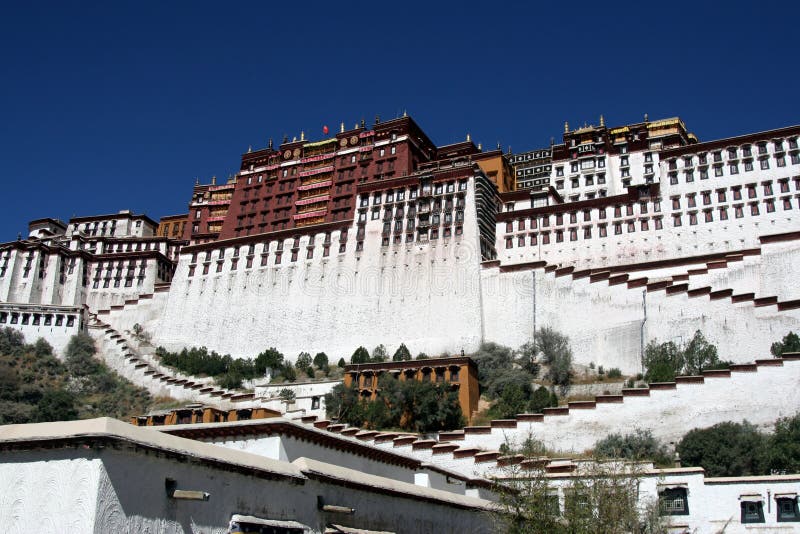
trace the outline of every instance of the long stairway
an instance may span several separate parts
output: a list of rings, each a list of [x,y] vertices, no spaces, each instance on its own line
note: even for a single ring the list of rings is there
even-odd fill
[[[98,350],[97,354],[108,365],[118,373],[138,386],[145,388],[154,396],[169,397],[182,401],[202,403],[206,405],[227,409],[233,406],[240,406],[253,400],[253,394],[231,391],[216,387],[210,378],[187,377],[165,366],[160,365],[155,357],[133,348],[133,344],[117,330],[100,320],[97,315],[89,313],[88,333],[94,338]]]

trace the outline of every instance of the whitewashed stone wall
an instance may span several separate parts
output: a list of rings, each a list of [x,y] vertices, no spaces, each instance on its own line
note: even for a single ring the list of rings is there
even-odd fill
[[[628,289],[626,283],[610,286],[606,281],[590,282],[589,277],[574,279],[569,275],[558,277],[541,269],[503,273],[496,267],[483,270],[485,338],[516,348],[530,340],[534,326],[534,301],[536,328],[551,327],[569,335],[576,363],[603,365],[606,369],[616,367],[627,373],[641,372],[641,347],[651,340],[685,342],[699,329],[717,347],[721,359],[742,363],[769,356],[770,345],[800,326],[800,311],[796,310],[778,311],[776,306],[755,307],[752,302],[732,303],[730,298],[710,300],[707,295],[690,298],[686,292],[669,296],[664,290],[644,292],[644,287]],[[726,276],[727,269],[712,270],[705,280],[690,278],[690,288],[711,286],[712,290],[734,288],[734,293],[755,292],[757,297],[776,296],[782,301],[797,298],[797,290],[789,281],[797,276],[800,263],[800,244],[763,244],[762,255],[731,263],[731,272]],[[665,272],[637,271],[630,278],[648,277],[657,279]]]
[[[676,389],[650,390],[649,396],[624,396],[624,403],[598,403],[594,409],[570,409],[569,415],[546,415],[543,422],[528,422],[518,421],[515,429],[493,428],[490,434],[465,434],[464,440],[455,442],[462,447],[472,446],[494,451],[505,443],[520,444],[529,436],[542,441],[551,450],[570,452],[582,452],[593,447],[596,441],[611,433],[628,433],[637,428],[651,430],[654,436],[665,442],[676,442],[691,429],[708,427],[720,422],[746,420],[765,429],[770,428],[776,419],[795,415],[800,409],[800,391],[797,387],[800,376],[800,361],[785,361],[782,366],[758,366],[758,372],[732,372],[730,377],[706,377],[704,384],[677,384]]]
[[[314,260],[304,260],[309,237],[301,237],[299,258],[295,263],[289,260],[293,240],[285,240],[282,264],[274,265],[276,243],[269,243],[270,260],[267,267],[258,267],[262,247],[257,246],[254,267],[246,269],[241,258],[237,271],[230,270],[233,248],[225,248],[223,272],[215,273],[217,251],[213,253],[209,275],[201,275],[202,257],[193,278],[188,276],[190,254],[182,255],[171,287],[166,311],[155,336],[155,342],[173,350],[201,343],[212,349],[235,356],[252,357],[272,345],[293,360],[302,351],[313,353],[324,350],[334,361],[343,356],[348,358],[359,345],[374,347],[381,343],[392,349],[404,342],[413,353],[440,354],[476,350],[482,338],[481,325],[480,258],[474,196],[474,182],[471,178],[467,193],[463,235],[429,242],[381,247],[382,219],[367,221],[363,252],[356,252],[356,225],[349,229],[346,253],[338,254],[338,232],[333,234],[330,257],[322,258],[323,234],[315,236]]]
[[[487,516],[480,512],[389,494],[352,488],[342,492],[341,485],[310,479],[296,481],[270,480],[191,462],[179,462],[164,456],[138,454],[106,448],[102,450],[53,450],[4,454],[0,467],[0,522],[5,532],[16,534],[31,531],[46,533],[75,532],[200,532],[216,534],[226,534],[232,514],[240,514],[275,520],[296,521],[310,527],[311,532],[321,533],[332,519],[369,530],[456,533],[465,531],[487,533],[491,531]],[[168,477],[175,480],[179,489],[199,490],[211,494],[208,501],[175,501],[166,496],[165,481]],[[317,510],[317,496],[327,503],[355,508],[356,515],[331,517]]]

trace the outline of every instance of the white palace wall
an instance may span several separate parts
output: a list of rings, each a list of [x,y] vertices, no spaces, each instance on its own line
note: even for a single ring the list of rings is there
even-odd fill
[[[467,195],[463,235],[426,242],[381,246],[382,219],[366,221],[363,251],[355,251],[357,226],[353,225],[348,231],[346,252],[338,254],[340,233],[333,232],[329,258],[323,257],[323,234],[315,235],[313,260],[305,260],[309,236],[300,238],[298,261],[290,261],[293,239],[283,242],[283,257],[280,265],[274,265],[278,242],[268,242],[268,266],[259,267],[262,245],[256,245],[254,267],[247,269],[243,263],[247,246],[242,246],[237,270],[231,270],[232,247],[225,248],[222,272],[215,273],[219,252],[213,251],[208,275],[201,275],[203,252],[194,275],[189,277],[191,254],[182,254],[170,290],[165,313],[156,332],[154,343],[173,349],[200,344],[235,356],[252,357],[272,345],[294,360],[299,352],[326,352],[334,361],[343,356],[348,358],[359,345],[371,348],[383,343],[391,351],[404,342],[413,353],[424,352],[432,355],[476,350],[482,340],[481,325],[480,257],[474,195],[474,179],[470,179]]]
[[[617,367],[626,373],[641,372],[641,347],[652,340],[687,342],[698,328],[718,348],[720,359],[743,363],[769,356],[770,344],[800,326],[800,309],[779,311],[776,305],[756,307],[752,301],[733,303],[730,298],[711,300],[708,295],[692,297],[686,292],[670,295],[664,290],[646,292],[644,287],[628,288],[626,284],[609,285],[607,281],[590,282],[590,277],[574,279],[570,275],[560,276],[541,268],[505,273],[498,267],[483,269],[485,338],[516,348],[530,340],[534,330],[534,307],[536,328],[551,327],[569,335],[575,363],[586,365],[593,363],[610,368]],[[729,264],[734,271],[730,280],[719,274],[716,280],[695,281],[690,277],[689,288],[711,286],[713,291],[734,287],[734,294],[754,292],[756,297],[777,296],[780,301],[795,299],[798,291],[785,281],[800,275],[800,244],[793,242],[762,246],[762,255]],[[632,273],[631,278],[650,277],[650,271]],[[708,272],[724,272],[728,269],[716,269]],[[657,276],[666,270],[656,270]]]

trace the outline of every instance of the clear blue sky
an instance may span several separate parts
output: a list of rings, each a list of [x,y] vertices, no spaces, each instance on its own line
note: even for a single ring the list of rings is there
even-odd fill
[[[175,2],[31,3],[5,4],[0,13],[0,157],[3,208],[0,212],[0,241],[14,239],[32,218],[98,214],[130,209],[157,217],[186,211],[195,177],[207,182],[213,174],[223,179],[237,170],[241,152],[305,131],[310,139],[322,138],[321,127],[392,117],[406,109],[438,145],[462,140],[468,131],[476,142],[522,150],[548,145],[551,136],[559,139],[565,119],[572,125],[597,122],[602,112],[608,125],[679,115],[702,140],[800,123],[798,100],[797,32],[798,2],[637,2],[627,5],[605,2],[519,2],[521,8],[501,2],[374,2],[235,2]]]

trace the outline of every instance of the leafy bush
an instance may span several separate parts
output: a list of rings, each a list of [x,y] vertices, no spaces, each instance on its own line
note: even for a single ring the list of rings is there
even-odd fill
[[[649,430],[636,429],[633,433],[624,435],[616,433],[610,434],[596,443],[594,449],[597,456],[601,458],[623,458],[633,460],[650,460],[661,466],[667,466],[673,462],[666,445],[658,441]]]
[[[94,358],[95,349],[92,339],[85,334],[79,334],[71,338],[65,351],[64,364],[53,356],[50,345],[42,340],[30,345],[18,345],[19,336],[8,337],[0,333],[10,352],[0,352],[0,424],[39,422],[103,416],[118,417],[122,418],[146,411],[152,399],[146,390],[134,386],[117,375],[101,361]]]
[[[0,328],[0,354],[11,355],[15,354],[24,347],[25,343],[24,335],[20,332],[10,327]]]
[[[708,477],[760,475],[765,474],[768,461],[767,442],[762,434],[752,425],[745,421],[744,423],[725,422],[703,429],[695,429],[686,434],[677,447],[683,466],[700,466],[704,468]]]
[[[611,368],[608,372],[607,374],[608,378],[621,378],[622,376],[621,370],[618,368]]]
[[[543,408],[558,406],[558,400],[554,393],[551,393],[545,386],[541,386],[535,390],[532,395],[528,407],[528,413],[542,413]]]
[[[789,352],[800,352],[800,336],[790,331],[780,342],[776,342],[771,345],[770,352],[776,357]]]

